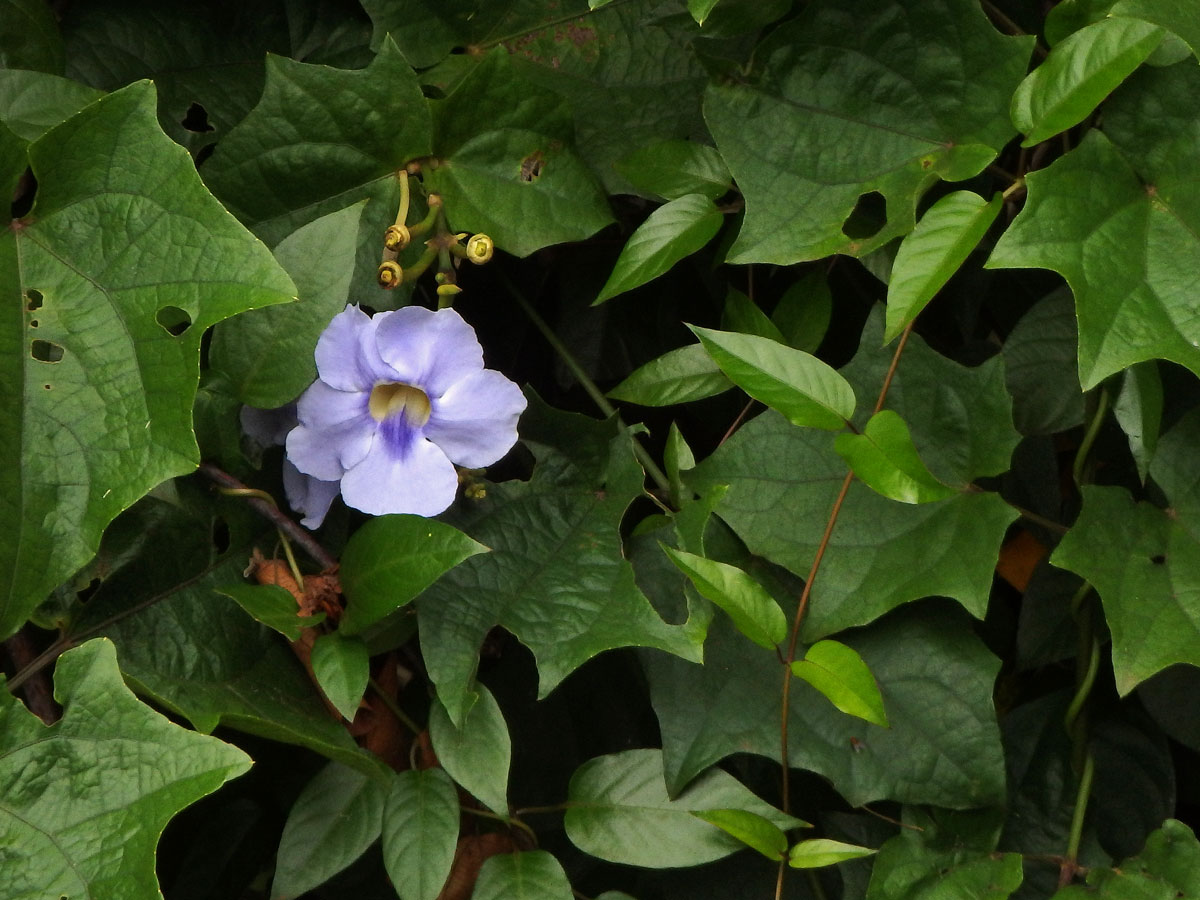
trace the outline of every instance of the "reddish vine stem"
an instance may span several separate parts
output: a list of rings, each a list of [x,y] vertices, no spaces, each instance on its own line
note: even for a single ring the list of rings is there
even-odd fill
[[[266,518],[289,538],[304,549],[311,558],[327,570],[335,567],[338,563],[319,543],[299,525],[280,511],[275,505],[260,498],[246,495],[245,500],[253,509]],[[199,471],[220,487],[231,490],[250,491],[248,487],[232,476],[210,463],[200,463]]]
[[[790,630],[787,653],[783,661],[784,677],[781,700],[781,724],[780,728],[782,781],[782,807],[784,812],[790,812],[789,781],[789,756],[788,737],[790,690],[792,678],[791,665],[795,658],[801,624],[810,599],[812,587],[818,572],[855,473],[851,470],[846,474],[832,508],[802,591]],[[873,412],[877,413],[882,409],[889,391],[912,328],[911,322],[903,331],[880,390]]]

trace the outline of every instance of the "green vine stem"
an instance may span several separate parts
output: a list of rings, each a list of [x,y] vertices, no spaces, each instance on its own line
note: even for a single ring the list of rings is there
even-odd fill
[[[605,417],[617,416],[617,411],[604,394],[557,336],[513,283],[503,274],[499,274],[509,292],[521,307],[533,324],[558,355]],[[622,427],[631,438],[635,456],[659,489],[669,496],[671,488],[669,479],[630,429],[622,423]]]
[[[1072,767],[1079,778],[1065,857],[1061,863],[1058,882],[1060,887],[1068,885],[1074,878],[1078,870],[1077,860],[1094,776],[1094,760],[1090,747],[1090,730],[1086,706],[1095,682],[1101,660],[1101,643],[1094,620],[1093,607],[1088,601],[1093,586],[1085,580],[1072,597],[1070,610],[1078,628],[1078,649],[1076,661],[1076,688],[1064,717],[1064,726],[1070,737],[1072,745]],[[1074,458],[1072,472],[1075,484],[1081,489],[1087,476],[1088,459],[1108,410],[1109,396],[1106,388],[1101,388],[1096,405]]]

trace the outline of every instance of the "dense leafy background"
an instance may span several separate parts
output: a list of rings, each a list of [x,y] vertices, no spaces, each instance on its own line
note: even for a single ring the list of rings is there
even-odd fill
[[[326,898],[605,900],[744,897],[863,900],[1200,897],[1196,767],[1200,760],[1200,315],[1200,12],[1179,0],[863,0],[271,0],[141,4],[115,0],[0,0],[0,181],[11,198],[10,224],[1,232],[0,435],[0,635],[9,690],[0,695],[0,893],[8,897]],[[337,502],[319,531],[285,526],[289,406],[314,378],[316,340],[347,301],[375,310],[452,304],[477,330],[488,364],[524,386],[519,445],[488,471],[461,471],[459,499],[438,519],[366,516]],[[489,235],[495,258],[474,267],[456,237]],[[399,210],[414,239],[393,253],[382,242]],[[394,256],[404,283],[383,291],[375,270]]]

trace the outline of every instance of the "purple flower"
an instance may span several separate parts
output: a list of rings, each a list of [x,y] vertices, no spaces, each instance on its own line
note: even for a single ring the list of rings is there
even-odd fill
[[[455,465],[476,468],[495,463],[517,442],[516,422],[527,403],[519,388],[497,371],[484,369],[482,351],[472,328],[452,309],[433,311],[413,306],[369,317],[353,304],[335,317],[320,338],[315,352],[319,378],[298,400],[298,425],[286,437],[287,456],[300,472],[325,482],[339,482],[344,502],[368,514],[408,513],[429,516],[442,512],[454,501],[458,483]]]
[[[323,481],[301,473],[290,461],[284,460],[282,474],[285,492],[292,509],[304,514],[301,524],[310,529],[319,528],[328,512],[333,500],[339,494],[339,482]],[[291,403],[275,409],[263,409],[247,406],[242,407],[240,417],[242,428],[245,434],[262,448],[285,444],[286,436],[297,424],[296,403]]]

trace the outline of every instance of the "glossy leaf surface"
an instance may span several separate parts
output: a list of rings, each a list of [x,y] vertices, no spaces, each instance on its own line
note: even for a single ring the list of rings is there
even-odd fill
[[[199,374],[200,341],[207,326],[245,309],[288,301],[294,296],[291,282],[270,256],[204,189],[187,154],[158,130],[153,86],[141,82],[99,100],[30,146],[30,162],[39,184],[35,209],[0,235],[0,284],[10,311],[3,328],[6,420],[14,424],[3,440],[2,508],[12,530],[0,553],[0,634],[11,634],[41,599],[94,555],[102,530],[114,516],[163,480],[192,471],[200,460],[190,420]],[[124,222],[122,239],[100,236],[108,221]],[[169,296],[159,291],[159,280],[174,284]]]
[[[774,599],[750,576],[741,569],[664,545],[663,550],[677,567],[688,577],[699,593],[725,611],[739,630],[755,643],[767,649],[775,649],[787,636],[787,623],[782,611]]]
[[[155,874],[155,851],[161,831],[177,812],[248,769],[251,761],[243,752],[217,739],[187,732],[136,700],[122,683],[112,642],[96,639],[63,655],[57,666],[56,695],[66,708],[62,721],[46,728],[7,691],[0,691],[0,779],[6,786],[0,833],[5,849],[5,894],[13,900],[38,900],[47,896],[105,896],[120,900],[149,900],[160,895]],[[114,833],[121,836],[120,852],[113,852],[109,843]],[[164,756],[174,760],[170,768],[159,765]]]
[[[853,648],[834,640],[822,640],[808,648],[802,659],[791,662],[792,673],[810,684],[826,697],[837,709],[883,727],[888,727],[888,720],[877,683],[862,658]]]

